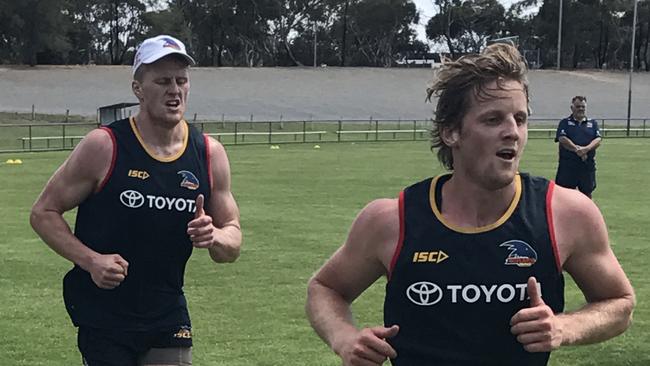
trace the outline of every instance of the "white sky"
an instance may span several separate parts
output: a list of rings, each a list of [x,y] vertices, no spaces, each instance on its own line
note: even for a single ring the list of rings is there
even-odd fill
[[[426,40],[425,29],[426,25],[431,17],[436,14],[436,8],[433,4],[433,0],[413,0],[417,7],[420,12],[420,21],[418,26],[416,26],[416,31],[418,35],[418,39],[425,43],[432,44]],[[518,0],[498,0],[507,10],[511,4]]]

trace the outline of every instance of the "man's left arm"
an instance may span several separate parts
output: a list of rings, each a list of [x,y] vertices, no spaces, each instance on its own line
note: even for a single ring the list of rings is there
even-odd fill
[[[511,330],[529,352],[547,352],[563,346],[597,343],[614,337],[624,332],[631,323],[635,299],[634,291],[627,277],[610,247],[605,222],[595,203],[579,192],[555,186],[552,202],[553,219],[559,253],[563,269],[569,273],[583,293],[587,303],[578,310],[554,315],[550,308],[540,301],[528,308],[521,310],[513,317]]]
[[[239,257],[242,238],[238,207],[231,191],[231,180],[229,162],[225,149],[220,143],[209,137],[210,165],[213,183],[209,202],[202,204],[203,196],[197,197],[197,209],[195,217],[188,225],[188,233],[195,247],[202,248],[208,248],[212,260],[218,263],[227,262],[233,262]]]

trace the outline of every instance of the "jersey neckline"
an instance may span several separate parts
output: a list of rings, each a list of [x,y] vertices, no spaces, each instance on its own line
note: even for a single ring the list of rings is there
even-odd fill
[[[494,229],[505,223],[512,215],[520,201],[522,189],[521,177],[519,173],[517,173],[514,178],[515,186],[515,194],[509,206],[501,217],[493,223],[478,227],[467,227],[455,225],[444,218],[437,204],[438,200],[436,195],[438,191],[437,186],[439,181],[443,176],[446,181],[452,174],[445,174],[439,175],[432,179],[430,184],[429,195],[430,206],[433,213],[442,225],[453,231],[465,234],[476,234],[486,232]]]
[[[157,154],[151,149],[148,146],[144,141],[135,122],[135,117],[131,116],[129,119],[130,125],[133,132],[142,147],[149,156],[154,159],[161,162],[171,162],[176,160],[183,155],[187,147],[188,139],[189,135],[188,126],[187,122],[183,119],[181,122],[183,126],[183,146],[178,152],[173,155],[169,156],[162,156]]]

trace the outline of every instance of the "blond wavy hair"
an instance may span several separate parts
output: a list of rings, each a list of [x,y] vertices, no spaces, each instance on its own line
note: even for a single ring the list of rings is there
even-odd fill
[[[438,160],[447,170],[453,170],[453,159],[451,148],[442,141],[441,135],[444,130],[461,130],[463,118],[469,109],[473,94],[475,100],[484,101],[497,98],[486,85],[496,81],[498,89],[504,90],[504,82],[513,80],[522,84],[528,102],[529,100],[527,73],[528,69],[525,61],[517,49],[509,44],[498,43],[488,46],[479,54],[466,55],[454,61],[444,60],[443,64],[437,71],[431,87],[427,88],[427,101],[431,102],[432,97],[437,97],[437,104],[434,112],[433,125],[431,133],[431,151],[437,149]]]

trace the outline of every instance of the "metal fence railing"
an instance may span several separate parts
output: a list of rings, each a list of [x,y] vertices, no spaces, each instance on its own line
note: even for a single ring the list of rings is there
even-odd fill
[[[44,151],[61,150],[70,150],[91,130],[98,127],[98,123],[26,123],[24,124],[0,124],[0,152]]]
[[[650,137],[650,118],[638,118],[630,119],[630,127],[628,132],[627,124],[628,120],[623,118],[595,118],[599,125],[599,128],[603,137]],[[561,118],[555,119],[543,119],[531,118],[529,121],[529,138],[555,138],[558,123]]]
[[[430,139],[431,120],[376,120],[371,118],[367,120],[271,121],[260,122],[224,121],[195,121],[190,123],[206,134],[218,139],[225,145],[347,142],[380,141],[409,141],[426,140]],[[0,124],[0,152],[10,152],[70,150],[91,130],[98,127],[98,123],[42,123],[38,124]],[[600,128],[604,137],[650,137],[650,118],[632,119],[628,131],[626,119],[598,118]],[[529,138],[554,138],[559,119],[539,119],[531,118],[529,122]]]

